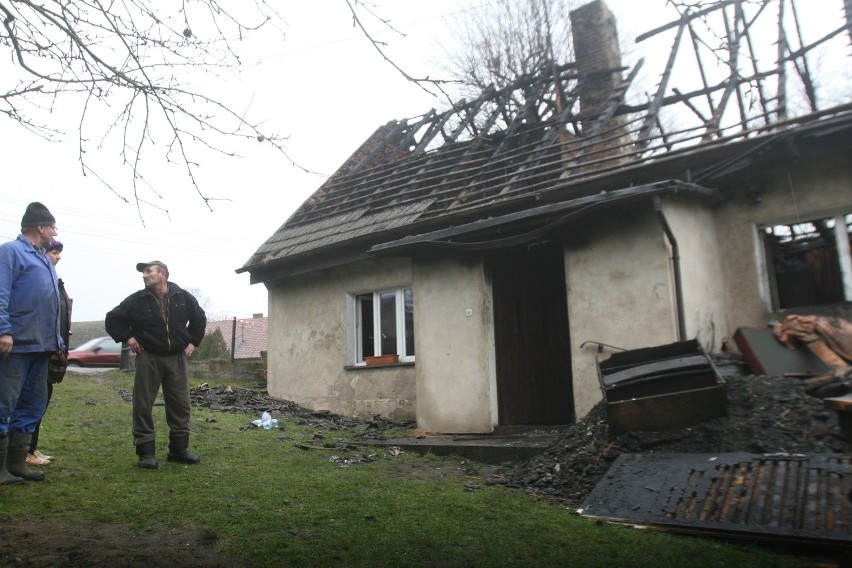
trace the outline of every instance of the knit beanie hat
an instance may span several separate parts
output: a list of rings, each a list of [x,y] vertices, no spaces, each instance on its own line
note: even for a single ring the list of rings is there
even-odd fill
[[[50,212],[41,202],[32,202],[27,207],[21,222],[21,228],[24,229],[31,228],[40,225],[52,225],[56,223],[54,216]]]
[[[59,241],[52,237],[50,244],[46,247],[45,252],[49,252],[55,250],[61,252],[64,247],[63,243]]]

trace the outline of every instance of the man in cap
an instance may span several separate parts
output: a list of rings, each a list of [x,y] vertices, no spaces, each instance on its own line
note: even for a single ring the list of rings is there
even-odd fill
[[[0,245],[0,484],[13,484],[28,480],[44,479],[44,472],[30,470],[25,462],[32,434],[47,406],[48,362],[51,355],[61,353],[65,346],[60,334],[60,298],[56,273],[52,264],[45,254],[45,250],[57,233],[56,220],[47,208],[37,201],[28,205],[21,221],[21,233],[15,240]]]
[[[198,464],[201,458],[188,452],[190,428],[190,411],[188,358],[202,341],[206,326],[206,315],[194,296],[168,280],[169,272],[165,264],[159,261],[137,263],[136,268],[143,276],[144,288],[130,295],[106,315],[105,324],[107,333],[117,342],[126,343],[136,356],[135,377],[133,395],[133,433],[139,468],[157,469],[153,406],[158,390],[162,387],[169,438],[168,461],[189,464]]]

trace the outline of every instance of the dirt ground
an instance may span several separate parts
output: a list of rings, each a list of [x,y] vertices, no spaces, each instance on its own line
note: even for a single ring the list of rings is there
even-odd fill
[[[468,476],[489,484],[500,484],[548,499],[558,504],[580,504],[616,458],[623,452],[724,452],[743,451],[757,453],[849,453],[851,445],[841,436],[834,411],[826,410],[822,400],[807,393],[804,379],[785,377],[763,377],[750,375],[738,359],[717,359],[716,364],[726,384],[728,416],[683,429],[656,433],[638,432],[609,436],[603,403],[597,406],[587,417],[554,436],[554,444],[538,456],[516,466],[490,466],[463,461],[449,463],[424,457],[422,464],[398,468],[398,474],[419,477]],[[151,567],[243,567],[241,560],[224,556],[215,549],[216,537],[191,527],[178,530],[166,529],[140,533],[123,526],[82,523],[66,526],[35,516],[24,519],[11,519],[0,513],[5,535],[0,541],[0,567]],[[288,416],[325,430],[352,427],[364,429],[363,439],[399,436],[395,430],[413,425],[380,420],[358,420],[305,409],[289,401],[274,401],[263,393],[248,389],[204,386],[192,390],[193,405],[257,416],[266,409],[275,417]],[[476,490],[480,483],[468,483],[464,490]],[[119,392],[120,397],[128,399],[128,392]]]
[[[0,542],[0,567],[26,567],[113,568],[117,567],[138,568],[216,568],[229,566],[240,568],[246,566],[241,559],[226,556],[215,550],[215,537],[196,530],[183,528],[179,530],[167,529],[144,532],[135,531],[126,526],[84,522],[70,525],[35,517],[20,519],[0,515],[0,520],[4,527],[4,534]]]

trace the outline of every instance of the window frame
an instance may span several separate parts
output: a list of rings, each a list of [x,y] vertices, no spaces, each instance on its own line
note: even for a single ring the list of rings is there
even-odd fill
[[[382,313],[381,299],[382,295],[393,293],[394,297],[395,326],[397,355],[399,363],[414,363],[415,355],[407,353],[407,346],[405,297],[407,291],[411,293],[413,305],[413,288],[409,286],[400,286],[371,291],[350,294],[353,309],[352,310],[354,337],[353,363],[357,366],[365,366],[362,323],[362,298],[369,295],[372,303],[372,322],[373,330],[380,330]],[[382,354],[380,334],[374,333],[373,344],[373,352]],[[413,320],[413,306],[411,312]]]
[[[834,221],[833,233],[834,245],[836,251],[841,287],[845,302],[852,301],[852,255],[850,255],[849,239],[852,233],[849,229],[852,216],[852,209],[840,209],[836,210],[817,212],[806,215],[800,215],[793,219],[788,218],[771,220],[756,225],[757,235],[762,252],[763,268],[762,280],[765,284],[771,304],[771,309],[779,311],[794,310],[805,306],[789,306],[781,307],[781,301],[778,288],[776,267],[772,258],[764,236],[765,231],[781,226],[793,227],[797,225],[814,224],[820,221],[830,219]],[[821,302],[813,305],[830,305],[835,302]],[[846,239],[841,238],[841,232]]]

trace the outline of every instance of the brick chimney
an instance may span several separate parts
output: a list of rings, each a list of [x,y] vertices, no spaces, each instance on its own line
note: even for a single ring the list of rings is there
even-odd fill
[[[852,0],[845,0],[844,4],[845,8],[846,19],[847,31],[850,37],[850,40],[852,40]]]
[[[578,88],[581,115],[585,117],[580,123],[584,135],[590,135],[596,123],[598,115],[606,109],[622,81],[622,63],[615,18],[603,0],[595,0],[570,12],[576,67],[579,73]],[[598,134],[599,143],[586,152],[585,159],[597,159],[627,152],[630,144],[625,117],[614,117],[609,120]]]

